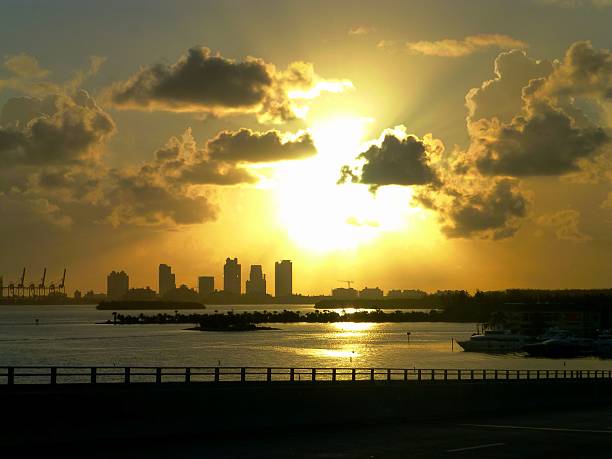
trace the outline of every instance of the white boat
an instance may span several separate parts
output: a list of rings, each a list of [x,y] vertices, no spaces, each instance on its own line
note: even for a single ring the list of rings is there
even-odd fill
[[[520,352],[529,341],[528,337],[518,334],[513,333],[509,330],[498,329],[494,330],[487,330],[480,334],[475,334],[471,336],[469,340],[456,341],[465,351],[474,352],[489,352],[493,353],[516,352]]]
[[[593,342],[593,349],[595,354],[599,357],[609,358],[612,357],[612,330],[603,330]]]

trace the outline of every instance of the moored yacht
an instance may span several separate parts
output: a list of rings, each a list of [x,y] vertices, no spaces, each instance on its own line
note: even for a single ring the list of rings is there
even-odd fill
[[[594,350],[594,344],[593,340],[585,338],[580,338],[572,336],[559,336],[539,342],[531,344],[527,344],[523,347],[529,356],[539,357],[560,358],[565,358],[578,357],[592,355]]]
[[[456,341],[465,351],[474,352],[489,352],[494,353],[517,352],[522,351],[524,345],[528,343],[528,338],[523,335],[513,333],[509,330],[501,329],[487,330],[480,334],[475,334],[471,336],[469,340]]]

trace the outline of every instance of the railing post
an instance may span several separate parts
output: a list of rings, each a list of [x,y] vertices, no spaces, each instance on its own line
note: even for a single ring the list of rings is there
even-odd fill
[[[474,369],[470,370],[470,380],[473,381],[474,379],[474,370],[472,370]]]
[[[312,380],[313,382],[316,381],[316,368],[312,368]]]
[[[267,368],[267,382],[271,382],[272,380],[272,370],[271,368]]]
[[[159,384],[162,382],[162,369],[161,367],[157,367],[156,370],[156,383]]]
[[[497,382],[498,378],[498,371],[496,368],[494,371],[494,378]]]
[[[332,371],[332,381],[336,381],[336,368],[333,368]]]
[[[373,369],[370,370],[371,375],[370,376],[370,380],[373,381],[375,380],[375,370]]]
[[[540,379],[540,370],[537,370],[537,372],[536,379]]]
[[[189,367],[188,367],[186,368],[185,369],[185,383],[190,383],[191,381],[191,371]]]
[[[421,369],[418,369],[417,378],[420,382],[422,378],[421,373]]]
[[[7,370],[7,384],[9,385],[13,385],[14,383],[14,367],[8,367]]]
[[[527,370],[527,377],[528,381],[530,379],[531,371],[532,370]]]
[[[294,368],[290,368],[290,381],[294,382],[295,378]]]
[[[241,382],[245,382],[246,380],[246,368],[244,367],[242,367],[240,371],[241,377]]]
[[[435,380],[435,369],[431,369],[430,372],[431,370],[431,379],[432,381]]]
[[[445,368],[444,373],[444,379],[445,381],[448,380],[447,368],[446,370]]]
[[[130,367],[125,367],[124,370],[124,383],[128,384],[129,382],[130,384]]]
[[[390,381],[391,379],[391,369],[387,369],[387,381]]]
[[[408,370],[406,369],[405,368],[403,372],[404,374],[404,381],[407,381],[408,379]]]
[[[96,384],[97,380],[97,368],[95,367],[91,367],[90,374],[90,380],[91,384]]]
[[[57,369],[56,367],[52,367],[50,370],[50,382],[52,385],[56,384],[57,380]]]
[[[508,380],[510,375],[510,371],[508,370],[506,370],[506,380]]]
[[[219,367],[215,367],[214,374],[214,382],[219,382],[220,380],[220,371]]]
[[[355,381],[356,379],[356,370],[357,369],[353,368],[351,373],[351,377],[352,381]]]
[[[482,379],[485,380],[486,380],[486,374],[487,370],[485,369],[483,369],[482,372]]]
[[[457,379],[459,380],[463,379],[461,377],[461,369],[458,369],[457,377],[458,377]]]
[[[549,379],[549,370],[546,370],[546,379]]]

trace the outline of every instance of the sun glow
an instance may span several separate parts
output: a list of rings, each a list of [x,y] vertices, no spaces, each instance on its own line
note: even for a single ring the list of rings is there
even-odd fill
[[[278,166],[274,180],[277,191],[279,214],[282,223],[287,229],[292,240],[302,248],[322,252],[351,249],[371,240],[384,231],[399,229],[405,226],[407,214],[419,211],[408,206],[411,192],[408,188],[394,187],[383,187],[374,194],[369,191],[367,186],[354,184],[337,185],[341,167],[354,162],[356,157],[367,147],[363,143],[366,125],[370,120],[366,118],[348,117],[329,119],[315,123],[310,130],[318,152],[313,158],[301,161],[289,162]]]

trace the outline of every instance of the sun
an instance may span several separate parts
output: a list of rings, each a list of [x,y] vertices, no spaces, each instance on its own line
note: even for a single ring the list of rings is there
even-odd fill
[[[323,252],[352,249],[377,237],[382,231],[401,228],[405,221],[405,212],[397,209],[409,210],[410,190],[406,188],[392,187],[381,189],[374,195],[366,186],[355,184],[337,185],[342,165],[354,162],[356,157],[368,146],[364,144],[364,137],[369,119],[356,117],[323,119],[309,128],[318,152],[315,156],[305,160],[284,163],[278,166],[273,180],[277,198],[279,218],[294,243],[304,249]]]

